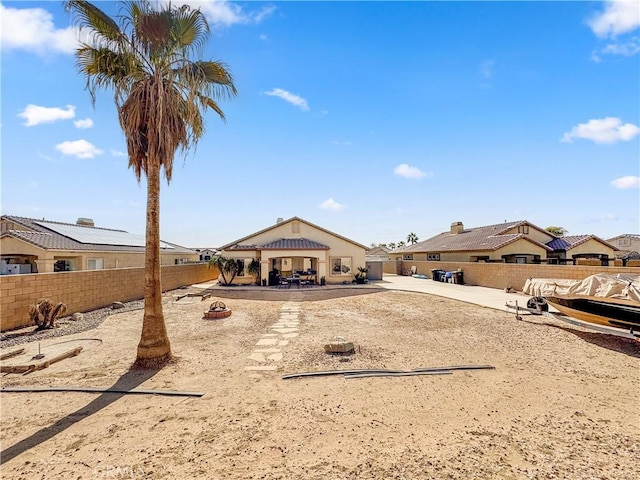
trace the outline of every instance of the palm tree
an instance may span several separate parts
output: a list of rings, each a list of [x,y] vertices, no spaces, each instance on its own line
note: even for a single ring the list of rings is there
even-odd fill
[[[412,232],[413,233],[408,234],[407,238],[407,242],[408,242],[412,245],[419,241],[417,234],[416,236],[416,234]]]
[[[405,247],[405,245],[406,245],[404,241],[401,241],[397,243],[397,248],[400,248],[398,249]]]
[[[174,157],[179,147],[183,153],[196,145],[204,132],[204,113],[209,107],[224,120],[224,114],[214,99],[236,95],[236,90],[230,73],[222,62],[194,60],[201,51],[210,32],[206,19],[202,13],[187,6],[177,7],[170,4],[153,4],[148,0],[121,1],[121,12],[116,21],[90,2],[79,0],[65,1],[65,9],[71,13],[85,40],[76,51],[77,68],[86,78],[86,87],[95,105],[95,92],[102,89],[113,91],[120,125],[126,137],[130,166],[138,180],[144,175],[147,181],[147,196],[144,293],[145,301],[142,331],[137,350],[136,366],[147,368],[159,367],[172,358],[162,307],[159,225],[160,172],[163,168],[168,184],[171,180]]]

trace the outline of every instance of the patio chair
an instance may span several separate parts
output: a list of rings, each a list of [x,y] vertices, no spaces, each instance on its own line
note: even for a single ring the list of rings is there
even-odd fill
[[[278,277],[278,283],[277,288],[288,288],[290,287],[290,283],[286,278],[279,276]]]

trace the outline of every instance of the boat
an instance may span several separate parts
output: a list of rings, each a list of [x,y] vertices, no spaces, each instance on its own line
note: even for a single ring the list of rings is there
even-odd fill
[[[640,333],[640,276],[620,274],[615,275],[603,274],[596,274],[581,280],[551,279],[528,279],[523,288],[524,292],[534,296],[538,302],[543,300],[549,305],[568,317],[590,324],[622,329],[636,336]]]
[[[620,299],[614,299],[603,297],[575,297],[543,296],[547,303],[565,315],[580,320],[591,323],[640,332],[640,303],[631,301],[627,301]]]

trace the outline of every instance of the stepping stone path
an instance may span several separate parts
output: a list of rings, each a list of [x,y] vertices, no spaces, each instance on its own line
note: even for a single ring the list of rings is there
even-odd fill
[[[278,321],[269,328],[272,333],[264,334],[256,344],[256,347],[248,357],[254,364],[246,366],[245,370],[251,372],[261,372],[276,371],[278,362],[283,359],[282,347],[286,347],[290,340],[298,335],[299,318],[302,302],[285,302],[280,309]]]

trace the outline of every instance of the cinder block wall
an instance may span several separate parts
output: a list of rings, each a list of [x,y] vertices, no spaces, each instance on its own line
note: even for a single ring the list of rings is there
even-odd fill
[[[631,267],[611,266],[607,267],[586,265],[547,265],[504,263],[458,262],[412,261],[395,262],[397,261],[385,262],[384,273],[396,273],[397,263],[402,263],[401,272],[409,272],[412,266],[417,267],[417,273],[431,276],[431,269],[439,269],[447,271],[455,271],[462,268],[464,281],[467,284],[502,289],[509,287],[521,291],[527,278],[547,278],[581,280],[591,275],[600,273],[613,274],[621,273],[625,274],[640,275],[640,267]]]
[[[42,298],[49,298],[53,303],[64,302],[67,307],[67,313],[84,312],[109,305],[116,300],[124,302],[144,298],[144,268],[125,268],[118,269],[49,273],[0,276],[0,332],[31,325],[28,313],[29,306]],[[162,267],[162,284],[163,292],[183,286],[217,279],[219,273],[216,268],[209,268],[207,264],[168,265]]]

